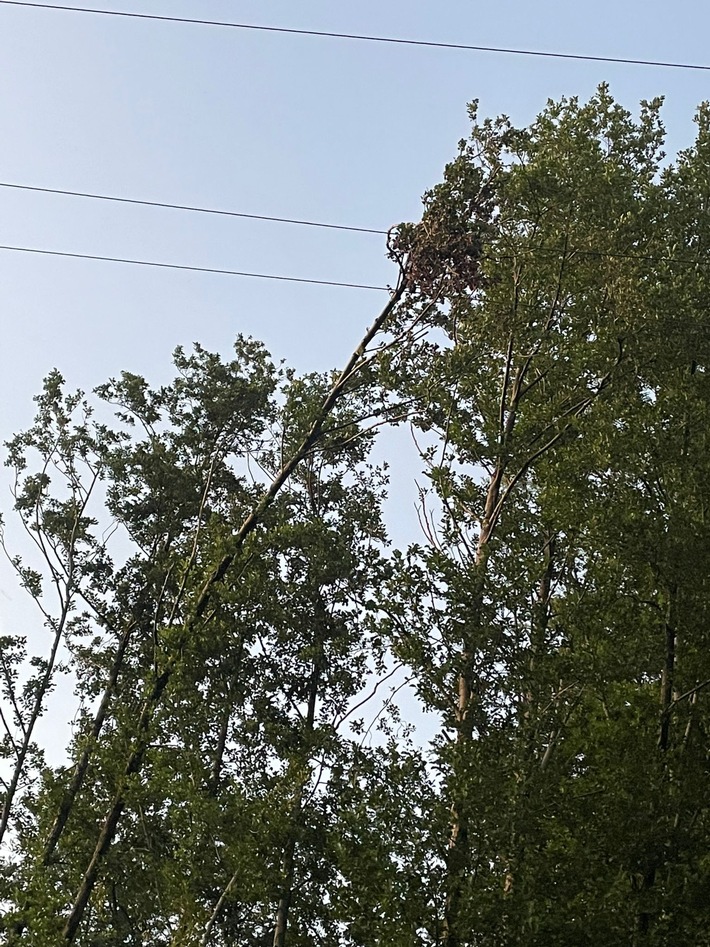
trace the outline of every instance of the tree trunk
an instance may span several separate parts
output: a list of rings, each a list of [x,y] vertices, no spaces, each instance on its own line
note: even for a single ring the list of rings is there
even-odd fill
[[[291,831],[284,848],[282,859],[282,873],[283,881],[276,913],[273,947],[285,947],[287,930],[295,878],[295,859],[297,847],[297,836],[301,823],[303,799],[307,777],[304,777],[299,785],[292,810]],[[321,645],[318,652],[314,657],[309,685],[307,711],[302,733],[302,742],[307,751],[314,728],[316,707],[323,664],[323,650]],[[325,611],[319,598],[319,606],[325,616]]]

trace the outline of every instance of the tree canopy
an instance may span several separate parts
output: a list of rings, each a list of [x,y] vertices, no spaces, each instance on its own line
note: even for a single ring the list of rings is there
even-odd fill
[[[34,554],[11,557],[20,582],[38,606],[43,630],[10,629],[0,642],[2,706],[2,935],[7,944],[76,945],[426,947],[710,944],[706,921],[710,882],[707,748],[710,725],[710,446],[710,105],[698,108],[696,142],[671,161],[664,155],[660,100],[643,103],[636,119],[601,87],[591,101],[552,101],[528,128],[477,117],[440,183],[425,195],[422,220],[391,231],[388,250],[400,273],[389,300],[339,373],[301,375],[276,365],[258,341],[238,337],[230,359],[197,346],[174,353],[175,379],[161,388],[127,371],[89,395],[68,392],[58,371],[46,378],[33,425],[8,443],[16,520],[24,526]],[[383,513],[388,471],[371,460],[372,445],[397,424],[410,424],[419,448],[421,537],[408,548],[391,548]],[[63,765],[49,765],[37,734],[61,681],[70,681],[77,702]],[[406,684],[439,728],[427,746],[403,716],[396,692]]]

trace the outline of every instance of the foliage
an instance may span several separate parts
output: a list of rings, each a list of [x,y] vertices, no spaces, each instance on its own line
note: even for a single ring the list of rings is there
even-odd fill
[[[431,446],[422,451],[432,487],[422,500],[430,544],[401,562],[398,651],[419,673],[419,695],[440,714],[450,738],[439,745],[438,762],[452,806],[444,925],[446,945],[707,942],[696,894],[708,882],[703,850],[708,828],[703,786],[708,672],[706,499],[707,331],[708,238],[707,107],[700,108],[697,145],[664,166],[658,101],[644,104],[637,122],[602,89],[589,103],[553,102],[528,129],[514,129],[506,119],[478,124],[440,185],[427,196],[425,216],[457,199],[463,211],[482,174],[496,194],[477,287],[420,286],[415,302],[433,332],[410,350],[391,354],[387,378],[408,402],[419,404],[416,421]]]
[[[50,644],[39,649],[35,633],[6,635],[1,644],[4,860],[0,881],[6,942],[36,945],[327,945],[373,947],[709,943],[705,922],[708,885],[707,741],[710,724],[709,345],[710,107],[699,108],[697,141],[670,163],[664,156],[659,100],[643,104],[636,120],[601,87],[589,103],[553,101],[527,129],[472,116],[473,132],[425,200],[422,222],[399,227],[388,240],[401,280],[340,375],[304,375],[276,367],[260,344],[239,337],[231,361],[200,348],[175,353],[176,378],[161,389],[128,372],[87,396],[67,394],[58,372],[46,379],[34,425],[7,445],[15,480],[15,510],[39,558],[13,559],[19,581],[40,607]],[[369,459],[378,431],[405,420],[413,425],[428,483],[420,492],[421,543],[391,551],[382,515],[387,475]],[[73,684],[78,704],[64,766],[48,766],[36,733],[61,681]],[[395,692],[407,680],[439,729],[428,748],[402,720]]]

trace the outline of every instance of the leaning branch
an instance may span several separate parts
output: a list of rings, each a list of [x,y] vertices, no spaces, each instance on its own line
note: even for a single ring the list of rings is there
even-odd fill
[[[172,676],[182,651],[182,645],[210,605],[214,591],[219,587],[242,549],[246,540],[262,521],[264,515],[298,466],[318,442],[322,434],[324,425],[336,405],[348,389],[348,382],[359,369],[371,342],[383,328],[409,287],[405,268],[401,266],[398,284],[385,307],[367,331],[324,399],[310,428],[293,455],[284,463],[258,502],[243,522],[234,536],[231,550],[221,560],[206,579],[198,595],[193,609],[183,626],[178,645],[163,671],[154,683],[143,704],[135,740],[88,866],[80,883],[73,907],[66,920],[62,938],[65,943],[73,943],[96,882],[101,864],[113,841],[119,821],[126,804],[126,787],[129,779],[141,770],[148,741],[148,733],[153,715]]]

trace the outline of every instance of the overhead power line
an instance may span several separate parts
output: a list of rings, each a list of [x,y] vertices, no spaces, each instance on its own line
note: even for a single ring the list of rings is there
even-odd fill
[[[0,250],[45,256],[115,263],[156,268],[285,282],[376,291],[390,291],[390,287],[368,284],[261,273],[220,268],[100,255],[12,245],[0,245]],[[705,268],[709,265],[698,259],[623,253],[611,251],[575,249],[567,255],[594,258],[626,259],[640,262],[669,263]],[[553,248],[529,247],[522,251],[545,256],[553,256],[560,252]],[[506,254],[498,257],[499,262],[503,260],[514,260],[515,256]]]
[[[300,219],[246,213],[222,209],[155,201],[55,188],[34,186],[0,181],[0,187],[11,189],[41,193],[69,196],[134,205],[163,208],[214,215],[273,222],[369,234],[386,235],[388,231],[375,229]]]
[[[25,191],[77,197],[136,205],[163,208],[265,221],[380,235],[387,235],[389,231],[307,220],[254,214],[249,214],[221,209],[98,194],[94,193],[5,182],[0,182],[0,187]],[[594,250],[575,248],[569,255],[579,257],[625,259],[653,263],[672,263],[690,266],[707,265],[697,258],[677,257],[668,255],[656,256],[639,253],[626,253],[609,250]],[[233,275],[242,275],[305,282],[329,282],[279,276],[269,277],[264,274],[250,274],[171,264],[97,257],[86,255],[27,249],[32,252],[110,260],[116,262],[125,262],[151,266],[160,266],[209,272],[227,272]],[[531,246],[522,251],[544,255],[557,255],[557,249]],[[383,289],[383,287],[366,286],[358,284],[332,283],[356,288]],[[499,256],[499,260],[514,258],[511,256]]]
[[[383,291],[389,291],[388,287],[375,285],[268,274],[217,268],[115,257],[9,245],[0,245],[1,250],[57,257],[117,263],[149,267],[250,278],[356,289]]]
[[[374,35],[345,33],[260,25],[218,20],[171,16],[75,6],[64,4],[31,2],[27,0],[0,0],[1,5],[91,14],[132,19],[199,25],[244,30],[389,44],[450,50],[456,50],[593,62],[671,68],[689,70],[710,71],[710,65],[682,62],[581,54],[528,49],[433,41]]]

